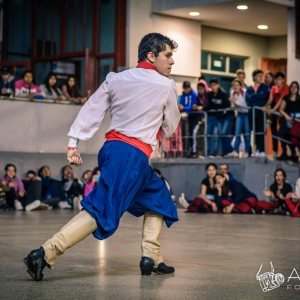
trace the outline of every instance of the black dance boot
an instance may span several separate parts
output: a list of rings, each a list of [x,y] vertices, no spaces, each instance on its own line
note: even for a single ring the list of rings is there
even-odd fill
[[[27,257],[23,259],[24,262],[27,267],[27,271],[32,278],[37,281],[41,281],[43,278],[43,272],[42,274],[43,269],[47,266],[47,264],[44,258],[45,252],[44,254],[44,250],[41,246],[39,249],[36,249],[30,252]]]
[[[155,263],[154,262],[151,258],[146,257],[142,257],[140,263],[141,275],[144,276],[150,276],[154,268]]]
[[[163,262],[159,264],[157,268],[153,268],[153,272],[160,275],[173,274],[175,271],[176,270],[172,267],[166,266],[164,262]]]

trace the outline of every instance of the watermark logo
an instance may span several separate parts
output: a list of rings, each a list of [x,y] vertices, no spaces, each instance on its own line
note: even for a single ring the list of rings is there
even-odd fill
[[[260,274],[263,264],[262,262],[259,270],[256,276],[256,278],[259,282],[263,292],[267,292],[279,287],[284,283],[284,278],[283,274],[279,273],[275,274],[274,272],[274,268],[272,262],[270,262],[271,270],[271,272],[265,272],[264,274]]]

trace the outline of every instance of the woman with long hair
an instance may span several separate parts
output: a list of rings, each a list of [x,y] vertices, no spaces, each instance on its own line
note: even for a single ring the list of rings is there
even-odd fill
[[[274,173],[274,183],[270,186],[269,190],[262,190],[263,195],[269,198],[269,202],[265,201],[257,201],[257,212],[262,213],[270,213],[277,214],[277,213],[285,215],[289,208],[286,206],[285,199],[289,198],[292,192],[292,186],[286,182],[286,172],[281,168],[277,168]]]
[[[84,104],[87,100],[87,98],[83,98],[81,95],[81,93],[76,80],[75,76],[71,75],[72,76],[68,76],[66,84],[62,86],[62,90],[63,94],[66,98],[66,99],[75,104]]]
[[[275,85],[274,78],[274,74],[272,72],[268,71],[265,74],[265,84],[268,85],[270,92],[271,90],[271,88]]]
[[[40,89],[44,92],[46,96],[44,97],[47,99],[51,99],[60,101],[66,99],[63,95],[61,90],[58,88],[57,83],[57,76],[55,73],[51,72],[50,72],[45,79],[44,84],[40,85]]]
[[[285,140],[291,140],[291,136],[290,132],[292,127],[300,124],[292,124],[297,121],[294,119],[300,119],[300,103],[299,86],[299,82],[294,81],[290,84],[289,93],[287,96],[283,97],[279,110],[280,114],[285,118],[280,118],[280,128],[278,132],[279,137]],[[289,144],[292,156],[288,158],[287,151],[287,142],[281,141],[282,148],[283,152],[281,156],[277,159],[283,161],[287,160],[291,160],[298,163],[298,157],[296,156],[295,145]],[[300,139],[300,133],[299,135],[299,141]]]

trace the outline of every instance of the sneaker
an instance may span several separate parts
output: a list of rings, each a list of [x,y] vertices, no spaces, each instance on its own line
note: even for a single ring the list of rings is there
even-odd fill
[[[265,152],[260,152],[259,155],[259,157],[263,157],[262,158],[266,157],[266,156]]]
[[[239,154],[235,151],[232,152],[227,154],[227,157],[239,157]]]
[[[185,197],[184,193],[183,192],[179,198],[179,202],[184,208],[188,208],[189,204],[186,200]]]
[[[41,202],[41,204],[35,209],[38,210],[48,210],[52,208],[52,207],[47,204]]]
[[[217,159],[220,159],[224,157],[218,155],[214,157]]]
[[[20,203],[17,199],[14,203],[15,210],[20,211],[24,210],[23,209],[23,205],[22,207],[21,201]]]
[[[38,208],[41,204],[41,201],[40,200],[36,200],[31,203],[25,206],[25,210],[27,211],[31,211]]]
[[[58,204],[58,207],[61,209],[71,209],[72,207],[68,202],[64,201],[60,201]]]
[[[211,159],[215,159],[216,157],[217,156],[212,155],[207,156]]]
[[[249,156],[249,154],[248,153],[244,153],[243,156],[243,158],[248,158]]]
[[[254,154],[253,152],[251,156],[254,157],[259,157],[260,155],[259,151],[257,150]]]
[[[201,155],[200,154],[198,158],[201,159],[205,159],[205,157]]]

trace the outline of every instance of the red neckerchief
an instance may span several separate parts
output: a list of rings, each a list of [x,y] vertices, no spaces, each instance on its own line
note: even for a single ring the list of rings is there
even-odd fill
[[[146,61],[142,61],[138,63],[137,68],[141,68],[154,70],[157,71],[156,67],[155,67],[150,63]],[[162,139],[162,129],[160,128],[157,133],[157,136],[156,137],[159,142],[159,146],[161,145]]]
[[[137,68],[151,69],[157,71],[156,67],[155,67],[150,63],[146,61],[142,61],[138,63]]]

